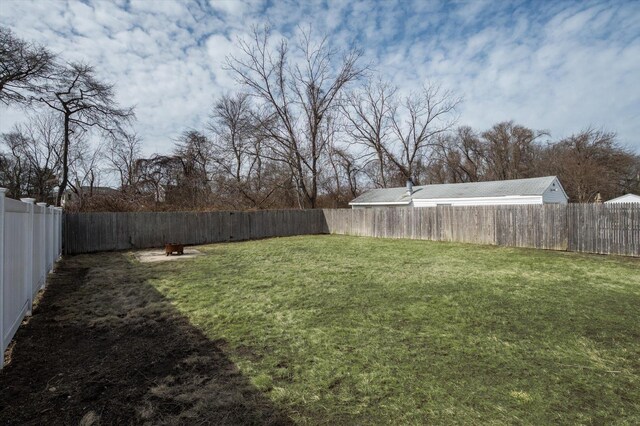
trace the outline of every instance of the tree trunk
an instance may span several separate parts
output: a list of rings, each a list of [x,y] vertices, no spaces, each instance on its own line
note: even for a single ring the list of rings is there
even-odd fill
[[[69,140],[69,115],[65,113],[64,122],[64,140],[63,149],[62,172],[62,179],[59,187],[58,194],[56,198],[56,206],[61,206],[61,200],[64,194],[64,192],[68,184],[68,154],[70,141]]]

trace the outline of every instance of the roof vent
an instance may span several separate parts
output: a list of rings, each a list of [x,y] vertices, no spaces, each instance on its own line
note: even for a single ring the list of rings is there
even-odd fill
[[[406,192],[408,196],[411,196],[413,192],[413,183],[411,179],[409,178],[406,182]]]

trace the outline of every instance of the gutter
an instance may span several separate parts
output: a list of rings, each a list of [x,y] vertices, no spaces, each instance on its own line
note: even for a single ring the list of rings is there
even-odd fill
[[[381,205],[408,205],[412,202],[410,201],[404,201],[400,202],[350,202],[349,205],[351,206],[360,206]]]

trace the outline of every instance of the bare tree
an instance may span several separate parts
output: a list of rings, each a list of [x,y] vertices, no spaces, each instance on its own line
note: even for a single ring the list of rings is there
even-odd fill
[[[284,161],[289,165],[305,206],[316,208],[318,193],[318,181],[321,173],[322,157],[326,153],[327,139],[322,130],[329,111],[336,107],[339,96],[347,84],[363,76],[364,69],[358,65],[361,52],[353,48],[339,57],[340,52],[330,46],[326,37],[315,43],[309,31],[303,31],[295,46],[300,58],[292,58],[288,43],[284,39],[272,50],[269,29],[260,30],[255,27],[250,41],[240,40],[238,44],[241,55],[228,57],[227,67],[267,112],[269,119],[263,121],[263,131],[273,143],[271,148],[279,160]]]
[[[28,162],[23,153],[23,146],[29,143],[23,133],[13,131],[2,135],[2,144],[8,150],[2,153],[0,160],[0,183],[9,190],[8,195],[13,198],[21,198],[29,193],[28,183],[29,179],[29,171]]]
[[[337,147],[333,143],[330,149],[328,158],[333,174],[333,185],[327,185],[327,192],[331,194],[336,207],[346,206],[349,201],[359,195],[360,183],[361,176],[364,175],[363,168],[363,162],[349,149]]]
[[[56,113],[32,114],[25,123],[14,126],[16,130],[26,136],[23,141],[27,142],[22,146],[22,155],[27,160],[31,174],[29,195],[40,201],[51,202],[53,195],[53,189],[59,185],[60,165],[60,156],[62,145],[62,130],[59,118]]]
[[[220,184],[225,192],[230,193],[230,200],[234,206],[240,207],[244,204],[252,208],[262,208],[276,188],[266,189],[264,185],[264,166],[267,159],[263,157],[263,151],[267,149],[260,128],[259,117],[252,109],[249,96],[245,94],[237,94],[232,96],[222,96],[214,105],[208,126],[213,134],[213,160],[216,164],[216,170],[220,177]],[[238,193],[245,202],[235,200]]]
[[[7,104],[25,104],[29,102],[29,96],[39,93],[43,90],[43,82],[53,74],[55,67],[55,56],[44,47],[27,42],[16,37],[9,28],[0,26],[0,102]]]
[[[388,148],[386,153],[391,163],[396,167],[403,182],[410,179],[416,179],[421,167],[428,148],[435,146],[436,142],[435,138],[451,129],[457,120],[455,110],[461,99],[454,96],[452,92],[442,89],[439,85],[427,85],[419,92],[414,92],[405,97],[401,103],[395,105],[391,110],[391,125],[396,138],[399,143]]]
[[[73,141],[69,154],[69,187],[71,191],[75,195],[78,202],[76,207],[82,211],[85,201],[89,198],[93,197],[97,188],[100,184],[105,168],[101,161],[104,159],[104,146],[100,144],[96,145],[91,144],[87,139],[87,133],[77,129],[73,134]]]
[[[419,176],[426,171],[426,160],[429,148],[436,147],[438,137],[451,129],[457,119],[455,111],[461,100],[447,90],[443,90],[440,86],[427,84],[418,92],[412,92],[399,101],[397,88],[379,80],[376,84],[367,83],[363,89],[348,96],[347,106],[342,108],[348,124],[347,133],[354,142],[367,147],[378,171],[374,179],[376,186],[386,187],[391,184],[403,184],[407,180],[419,180]]]
[[[173,156],[156,155],[149,158],[137,159],[135,168],[136,172],[136,180],[138,183],[139,192],[144,195],[151,194],[156,206],[167,201],[167,193],[171,196],[174,191],[178,186],[178,177],[181,173],[182,167],[181,161],[177,158]]]
[[[388,147],[391,143],[391,114],[397,89],[388,83],[379,80],[375,83],[367,82],[362,90],[353,92],[347,95],[346,100],[342,105],[342,112],[346,120],[346,134],[357,144],[362,145],[370,152],[368,160],[374,162],[377,172],[372,178],[376,187],[386,187],[389,183],[385,172],[388,161]]]
[[[211,166],[212,150],[212,145],[210,140],[203,133],[193,130],[189,130],[182,133],[178,139],[174,151],[174,157],[180,162],[181,170],[177,177],[177,184],[183,193],[183,202],[189,203],[193,206],[202,206],[208,202],[211,194],[211,188],[209,174]]]
[[[12,179],[21,189],[13,196],[17,197],[24,196],[31,196],[40,201],[50,202],[54,189],[58,185],[60,166],[59,156],[62,143],[61,127],[58,118],[53,114],[34,114],[24,123],[15,125],[10,133],[3,135],[2,142],[10,154],[6,158],[14,158],[10,162],[13,166],[14,178]],[[20,176],[16,175],[19,170]]]
[[[487,180],[502,180],[532,177],[539,175],[535,169],[536,142],[540,137],[548,135],[545,131],[535,131],[510,121],[496,124],[489,130],[482,133],[484,148],[484,154],[487,165]]]
[[[93,128],[97,128],[106,133],[113,133],[134,118],[133,108],[121,108],[114,99],[113,85],[105,83],[97,79],[94,68],[88,65],[76,63],[71,63],[56,74],[55,79],[40,100],[54,110],[60,112],[63,123],[62,174],[56,201],[58,206],[69,181],[69,151],[72,132],[79,130],[87,131]]]
[[[483,143],[479,136],[469,126],[462,126],[453,134],[442,135],[438,140],[435,156],[435,162],[431,167],[429,181],[433,183],[444,183],[477,182],[484,178],[486,171],[486,163]],[[436,177],[435,170],[438,170]]]
[[[640,189],[640,158],[618,144],[614,133],[592,129],[588,129],[560,141],[548,147],[544,154],[543,161],[545,168],[541,170],[548,174],[554,174],[558,176],[571,200],[577,202],[592,202],[599,192],[605,200]]]
[[[119,132],[113,135],[106,148],[107,161],[111,171],[117,174],[120,182],[120,187],[122,191],[135,191],[137,181],[136,166],[137,160],[141,158],[141,147],[142,141],[135,133]]]

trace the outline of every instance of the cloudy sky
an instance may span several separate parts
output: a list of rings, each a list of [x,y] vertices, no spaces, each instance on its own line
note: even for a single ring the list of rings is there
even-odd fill
[[[149,0],[90,1],[4,0],[0,3],[0,25],[9,26],[19,37],[45,44],[68,60],[93,63],[103,79],[115,82],[119,103],[136,106],[136,131],[144,139],[145,153],[170,151],[173,139],[185,128],[202,128],[216,95],[237,90],[233,78],[223,68],[224,57],[233,52],[237,38],[246,36],[253,25],[271,24],[277,33],[290,38],[299,26],[311,25],[316,34],[329,34],[332,45],[339,47],[354,42],[364,50],[364,61],[372,64],[378,73],[404,90],[418,87],[426,81],[438,82],[463,97],[459,123],[483,130],[500,121],[512,120],[535,129],[550,131],[553,138],[560,138],[590,126],[617,132],[621,142],[640,153],[640,1],[444,1],[410,0],[358,1],[223,0],[195,1]],[[6,131],[23,116],[20,111],[0,108],[0,131]]]

